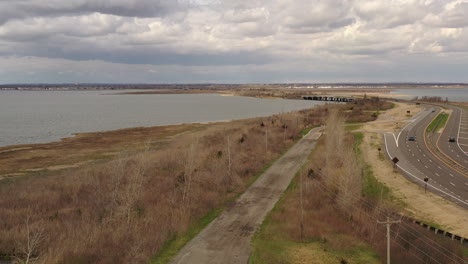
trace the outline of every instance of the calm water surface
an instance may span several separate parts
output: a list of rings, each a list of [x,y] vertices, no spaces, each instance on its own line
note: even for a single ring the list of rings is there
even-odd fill
[[[221,96],[213,94],[201,94],[151,95],[113,95],[108,91],[0,91],[0,146],[49,142],[72,136],[73,133],[101,131],[132,127],[168,125],[173,124],[216,121],[273,115],[277,113],[309,108],[322,103],[318,102],[302,100],[262,99],[232,96]]]
[[[416,96],[439,96],[444,99],[447,97],[449,101],[456,102],[468,102],[468,88],[461,89],[400,89],[394,90],[389,94],[397,94],[408,95],[408,99],[412,99]]]

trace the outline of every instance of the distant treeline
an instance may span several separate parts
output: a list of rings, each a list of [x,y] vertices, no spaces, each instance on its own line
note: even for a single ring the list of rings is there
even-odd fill
[[[409,88],[419,88],[423,87],[428,88],[460,88],[468,86],[466,83],[280,83],[248,84],[218,84],[208,83],[192,84],[188,83],[184,84],[117,84],[95,83],[74,83],[52,84],[45,84],[6,84],[0,85],[0,89],[23,89],[27,90],[32,89],[50,90],[59,89],[85,90],[106,89],[192,89],[214,90],[235,89],[255,88],[259,89],[264,88],[270,89],[291,88],[320,88],[325,85],[329,88],[335,89],[338,88],[363,88],[367,89],[371,88],[380,89],[388,89],[392,88],[396,89]]]
[[[419,97],[417,96],[412,99],[416,101],[434,102],[448,102],[448,97],[442,98],[444,97],[438,96],[423,96]]]

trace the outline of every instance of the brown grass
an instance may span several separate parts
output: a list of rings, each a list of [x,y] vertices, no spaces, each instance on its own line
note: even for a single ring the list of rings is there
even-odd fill
[[[199,130],[181,134],[188,127],[172,130],[180,136],[166,140],[163,145],[147,145],[144,151],[120,154],[115,160],[58,173],[15,178],[0,185],[0,217],[1,221],[0,236],[0,255],[12,256],[23,261],[27,256],[22,249],[27,243],[27,238],[40,235],[41,241],[29,254],[41,263],[143,263],[160,250],[165,241],[185,231],[195,222],[213,209],[221,207],[224,201],[242,192],[250,180],[268,163],[275,159],[300,137],[300,131],[309,126],[320,124],[326,112],[325,107],[268,117],[212,124]],[[74,147],[80,143],[71,141],[59,144],[53,155],[63,154],[66,146]],[[104,140],[97,136],[91,145]],[[264,147],[267,138],[269,148]],[[120,141],[125,146],[124,139]]]
[[[203,129],[207,125],[199,124],[186,124],[181,125],[154,127],[144,127],[124,129],[103,132],[87,133],[78,134],[74,137],[55,142],[43,144],[32,144],[28,145],[0,147],[0,177],[6,174],[10,174],[32,170],[45,170],[51,166],[63,165],[64,166],[71,165],[85,161],[92,161],[111,158],[124,150],[129,151],[141,149],[145,144],[155,145],[164,143],[164,139],[192,130]]]
[[[242,192],[257,173],[267,164],[276,158],[299,138],[301,130],[324,123],[325,118],[333,105],[324,105],[313,109],[267,117],[204,125],[188,125],[153,128],[140,128],[83,135],[56,143],[26,146],[32,148],[36,154],[22,153],[32,149],[22,149],[2,152],[7,158],[0,166],[0,171],[14,171],[17,165],[22,169],[58,165],[82,160],[91,155],[112,150],[117,153],[113,160],[94,164],[87,164],[82,167],[54,173],[34,174],[0,182],[0,226],[0,255],[10,256],[24,261],[28,255],[40,263],[143,263],[160,250],[164,243],[178,234],[182,233],[213,209],[222,207],[224,202]],[[29,238],[39,237],[37,245],[27,253],[23,250]]]

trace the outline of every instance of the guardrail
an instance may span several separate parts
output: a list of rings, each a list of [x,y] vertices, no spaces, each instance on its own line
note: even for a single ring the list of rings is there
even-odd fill
[[[444,230],[431,226],[420,221],[415,220],[410,218],[406,218],[409,219],[407,220],[422,227],[434,232],[435,234],[442,235],[442,236],[450,238],[452,240],[456,240],[460,241],[460,243],[464,245],[468,245],[468,238],[465,238]]]

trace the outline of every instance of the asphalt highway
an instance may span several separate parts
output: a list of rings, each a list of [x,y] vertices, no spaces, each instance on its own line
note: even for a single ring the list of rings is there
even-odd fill
[[[426,146],[424,139],[425,130],[427,126],[440,111],[439,107],[424,106],[425,110],[419,113],[411,119],[405,127],[398,133],[393,133],[389,132],[384,134],[385,142],[388,156],[392,159],[396,156],[399,160],[396,165],[407,178],[413,182],[418,184],[424,188],[425,184],[424,178],[428,179],[427,186],[427,190],[435,193],[465,208],[468,208],[468,178],[459,173],[438,159]],[[407,140],[410,136],[414,136],[417,140],[413,141]]]
[[[444,105],[449,108],[452,109],[452,113],[440,138],[437,145],[439,149],[456,162],[461,166],[468,170],[468,111],[458,107],[448,105]],[[449,142],[449,137],[454,137],[456,140],[456,142]]]

